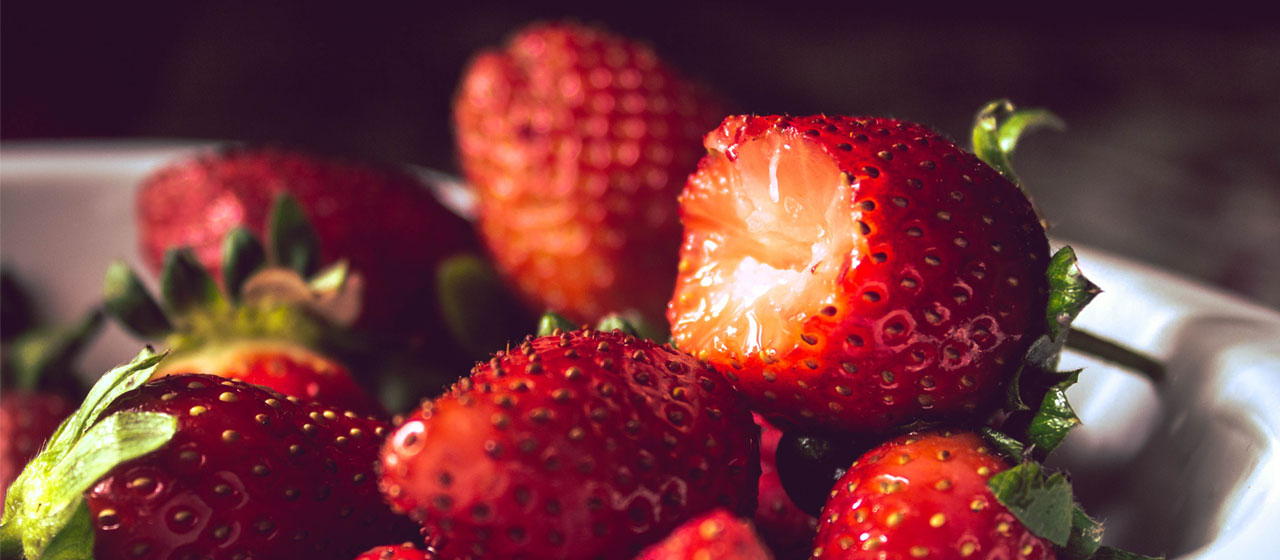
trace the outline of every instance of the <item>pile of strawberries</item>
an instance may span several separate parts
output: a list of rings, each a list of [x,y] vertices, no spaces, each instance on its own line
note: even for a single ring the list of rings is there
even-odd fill
[[[391,559],[1140,558],[1101,545],[1101,527],[1075,505],[1066,478],[1039,465],[1076,421],[1062,393],[1075,377],[1053,368],[1071,319],[1098,290],[1080,275],[1069,248],[1052,255],[1038,215],[1007,166],[1017,135],[1052,118],[996,102],[978,114],[974,155],[918,123],[873,117],[729,115],[715,96],[684,78],[642,44],[591,27],[559,22],[521,29],[503,49],[478,54],[461,82],[455,107],[458,154],[475,206],[446,209],[430,182],[408,171],[273,148],[236,147],[177,163],[149,177],[137,192],[140,242],[161,290],[154,297],[139,274],[120,262],[106,272],[103,306],[109,316],[151,344],[129,363],[103,375],[8,489],[0,540],[5,557],[130,559],[281,558]]]

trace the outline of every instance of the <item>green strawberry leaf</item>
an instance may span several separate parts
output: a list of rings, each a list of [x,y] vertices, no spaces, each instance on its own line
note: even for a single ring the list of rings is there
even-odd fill
[[[32,330],[18,337],[8,348],[8,363],[19,387],[31,390],[42,388],[55,388],[64,383],[75,384],[72,362],[99,331],[103,320],[102,311],[94,310],[72,326],[43,328]]]
[[[246,227],[238,226],[229,232],[223,244],[221,274],[227,296],[233,302],[238,302],[240,298],[240,293],[245,281],[266,264],[266,253],[261,243]]]
[[[540,317],[538,325],[536,335],[540,337],[554,334],[556,330],[566,332],[575,330],[579,327],[563,316],[553,311],[548,310]]]
[[[996,474],[989,479],[988,486],[999,501],[1033,533],[1061,547],[1067,546],[1072,527],[1074,506],[1070,484],[1060,472],[1046,478],[1038,463],[1027,461],[1019,465]]]
[[[1079,269],[1075,252],[1070,246],[1065,246],[1054,254],[1048,268],[1049,292],[1046,316],[1048,331],[1052,339],[1058,340],[1086,305],[1092,301],[1101,291],[1099,287],[1083,276]]]
[[[1037,128],[1047,127],[1060,130],[1065,127],[1065,123],[1053,113],[1043,109],[1016,109],[1007,98],[990,102],[981,108],[976,115],[972,131],[972,149],[973,153],[1016,185],[1022,186],[1013,169],[1011,159],[1018,141],[1023,134]]]
[[[91,520],[88,504],[84,501],[80,500],[73,513],[61,530],[54,535],[42,552],[41,560],[93,560],[92,551],[95,535]]]
[[[308,277],[315,271],[320,259],[320,252],[318,238],[303,209],[292,196],[286,193],[281,193],[276,198],[268,220],[267,244],[277,265],[295,270],[303,277]]]
[[[191,248],[185,247],[167,250],[160,278],[161,296],[168,310],[181,321],[220,312],[226,307],[226,302],[221,292],[209,273],[199,262]]]
[[[627,335],[640,337],[639,331],[635,325],[626,317],[617,313],[611,313],[602,318],[596,326],[596,330],[605,333],[617,330]]]
[[[103,375],[91,390],[80,408],[59,426],[44,449],[30,461],[10,487],[5,500],[3,518],[0,522],[0,549],[12,550],[17,542],[28,558],[39,558],[52,542],[66,542],[68,547],[59,549],[64,558],[90,558],[93,540],[81,541],[78,549],[70,543],[79,539],[54,539],[64,528],[78,533],[83,528],[71,522],[77,513],[83,492],[116,465],[155,450],[171,439],[177,428],[177,418],[159,413],[122,412],[103,419],[101,414],[120,396],[140,386],[150,379],[162,357],[147,347],[132,361]]]
[[[519,312],[521,305],[512,295],[497,272],[487,260],[476,254],[464,253],[449,257],[436,268],[438,306],[452,337],[475,359],[484,358],[510,341],[522,339],[528,332],[527,318]]]
[[[103,305],[105,311],[125,328],[140,338],[155,340],[162,338],[173,331],[173,326],[165,313],[133,270],[122,261],[116,260],[109,265],[104,280],[103,296],[104,300]]]
[[[1013,459],[1018,459],[1022,457],[1027,447],[1021,441],[989,427],[983,427],[981,430],[982,435],[1002,454]]]
[[[1081,422],[1068,402],[1066,390],[1078,381],[1081,369],[1064,373],[1065,379],[1049,388],[1036,415],[1032,418],[1029,430],[1030,442],[1047,454],[1056,448],[1065,438],[1069,431]]]
[[[1065,549],[1066,557],[1070,559],[1082,559],[1092,557],[1099,548],[1103,534],[1103,528],[1101,524],[1090,517],[1077,504],[1074,508],[1071,534]]]

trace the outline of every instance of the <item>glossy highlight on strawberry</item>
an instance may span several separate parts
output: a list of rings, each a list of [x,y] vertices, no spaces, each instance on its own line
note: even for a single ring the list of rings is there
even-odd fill
[[[992,405],[1033,339],[1043,331],[1047,286],[1048,245],[1033,208],[1018,187],[973,156],[924,126],[891,119],[821,116],[731,116],[704,138],[708,151],[680,198],[685,231],[678,283],[667,313],[677,346],[720,367],[766,417],[784,423],[875,433],[919,419],[940,420],[975,417]]]
[[[585,330],[532,338],[480,365],[447,394],[426,404],[397,428],[383,450],[381,488],[391,504],[423,523],[428,542],[444,558],[628,558],[693,516],[721,505],[743,516],[754,511],[759,467],[758,432],[743,401],[715,369],[665,347],[615,331],[607,333]]]

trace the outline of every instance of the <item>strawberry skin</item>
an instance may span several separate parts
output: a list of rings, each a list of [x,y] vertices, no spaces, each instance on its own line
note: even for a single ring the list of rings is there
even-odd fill
[[[230,148],[167,166],[146,178],[136,196],[137,218],[142,255],[155,272],[160,269],[167,248],[191,246],[202,264],[218,278],[223,240],[232,228],[241,224],[261,239],[275,195],[287,191],[298,201],[317,231],[323,265],[344,258],[365,278],[364,305],[360,325],[380,330],[441,332],[442,325],[424,324],[423,317],[436,317],[434,284],[437,265],[446,258],[476,245],[469,224],[442,206],[424,183],[402,172],[277,148]]]
[[[715,369],[668,348],[617,332],[577,331],[531,339],[479,366],[449,393],[425,405],[396,430],[383,450],[381,489],[393,506],[422,522],[429,543],[445,558],[628,558],[691,517],[721,505],[743,516],[754,511],[759,468],[758,432],[744,403]]]
[[[177,355],[164,362],[156,374],[156,378],[177,373],[201,373],[239,380],[264,387],[306,402],[315,402],[342,412],[351,411],[359,415],[385,416],[385,411],[362,387],[355,382],[347,368],[337,361],[298,344],[281,341],[246,341],[240,340],[201,348]]]
[[[354,560],[431,560],[436,557],[428,552],[417,548],[411,543],[405,543],[400,545],[375,547],[357,556]]]
[[[987,479],[1009,466],[990,451],[980,436],[971,432],[931,432],[898,437],[861,456],[836,484],[821,516],[813,555],[814,559],[948,558],[1015,558],[1026,560],[1054,558],[1053,545],[1030,532],[998,501],[987,486]]]
[[[35,455],[60,424],[74,409],[66,399],[54,393],[16,389],[6,389],[0,399],[0,501],[11,484],[31,458]]]
[[[459,157],[466,176],[478,195],[479,226],[497,266],[536,313],[551,308],[578,322],[592,322],[608,312],[638,309],[649,320],[661,324],[674,280],[681,233],[676,197],[702,152],[700,136],[724,116],[719,104],[663,63],[648,46],[599,29],[568,23],[535,24],[518,32],[502,50],[483,51],[469,65],[455,100],[454,117]]]
[[[726,370],[726,374],[769,419],[786,423],[873,433],[918,419],[972,418],[985,410],[1020,363],[1031,341],[1044,330],[1049,246],[1030,202],[1016,186],[976,158],[923,126],[892,119],[818,116],[732,116],[704,138],[708,151],[680,197],[686,230],[677,285],[668,312],[677,346]]]
[[[635,560],[770,560],[774,558],[747,521],[736,519],[728,510],[718,508],[680,526],[662,541],[650,547],[637,556]]]
[[[307,404],[252,385],[208,375],[173,375],[151,382],[119,398],[108,411],[157,411],[178,417],[178,430],[173,439],[156,451],[116,466],[85,493],[95,531],[95,558],[183,558],[297,558],[304,557],[349,558],[379,543],[400,541],[413,535],[412,525],[383,505],[373,477],[378,448],[388,427],[381,421],[344,414],[315,404]]]

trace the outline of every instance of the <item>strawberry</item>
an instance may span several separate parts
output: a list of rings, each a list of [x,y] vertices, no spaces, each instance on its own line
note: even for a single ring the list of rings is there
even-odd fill
[[[455,100],[454,115],[458,153],[466,177],[477,193],[479,229],[498,267],[534,311],[555,310],[580,323],[594,321],[608,312],[635,309],[650,321],[661,323],[674,280],[680,237],[676,195],[702,152],[699,137],[724,115],[717,102],[662,62],[650,47],[597,28],[571,23],[542,23],[522,29],[502,49],[480,52],[467,68]]]
[[[306,281],[296,270],[282,268],[278,255],[268,255],[248,231],[240,227],[230,233],[225,251],[224,290],[219,290],[210,273],[199,262],[190,248],[169,250],[160,280],[163,306],[154,300],[131,269],[121,262],[112,263],[106,276],[106,308],[113,317],[143,339],[162,339],[174,354],[156,369],[156,377],[178,373],[211,374],[261,385],[290,396],[361,414],[382,414],[382,409],[354,379],[350,371],[338,358],[338,340],[351,336],[347,327],[359,309],[361,279],[341,262]],[[297,211],[290,198],[276,204],[273,235],[287,238],[287,216]],[[297,256],[294,247],[273,241],[274,252]]]
[[[273,147],[243,147],[210,152],[166,166],[145,179],[136,195],[137,221],[142,255],[155,272],[160,269],[167,249],[192,246],[199,261],[218,278],[222,241],[235,226],[242,226],[261,238],[266,232],[269,208],[279,193],[293,195],[315,226],[320,253],[317,264],[326,265],[344,258],[363,275],[368,289],[359,325],[380,331],[425,333],[427,337],[443,335],[434,289],[437,267],[449,257],[469,250],[476,245],[470,225],[440,204],[424,181],[404,171]]]
[[[770,560],[774,558],[747,521],[737,519],[727,509],[717,508],[680,526],[663,540],[643,551],[635,560]]]
[[[758,488],[758,506],[753,518],[755,525],[770,547],[780,557],[791,557],[801,550],[807,552],[810,548],[817,524],[816,518],[801,509],[794,503],[785,490],[778,470],[777,459],[779,443],[783,435],[782,431],[757,414],[753,417],[761,429],[761,475]]]
[[[105,375],[76,414],[56,434],[47,450],[35,458],[15,484],[5,511],[4,538],[8,547],[16,538],[33,558],[51,549],[78,551],[73,557],[118,558],[348,558],[381,542],[395,542],[414,535],[413,524],[391,512],[381,499],[373,477],[378,449],[389,426],[378,420],[307,403],[240,381],[199,374],[174,375],[146,383],[161,357],[145,351],[133,363]]]
[[[901,558],[1017,558],[1027,560],[1056,557],[1052,543],[1033,534],[994,495],[988,485],[989,478],[1009,468],[1002,458],[994,455],[981,437],[971,432],[930,432],[904,435],[881,445],[860,457],[838,481],[822,513],[813,555],[814,559]]]
[[[7,492],[10,485],[30,459],[34,457],[58,426],[74,409],[71,403],[61,395],[54,393],[19,390],[7,390],[0,397],[0,496]]]
[[[357,556],[354,560],[430,560],[436,556],[428,552],[417,548],[411,543],[407,542],[401,545],[385,546],[381,546],[375,547]]]
[[[821,116],[732,116],[704,138],[708,152],[680,196],[685,232],[678,282],[668,311],[675,343],[682,349],[721,367],[758,410],[778,422],[876,433],[918,419],[976,418],[988,410],[1045,324],[1048,245],[1033,208],[1019,188],[987,165],[922,125],[889,119]]]
[[[391,504],[423,523],[428,542],[444,558],[629,558],[691,517],[721,505],[742,516],[754,511],[759,468],[758,433],[743,402],[716,370],[672,349],[622,333],[581,330],[528,339],[510,352],[498,352],[489,362],[480,364],[449,393],[426,404],[397,429],[383,449],[381,487]]]

